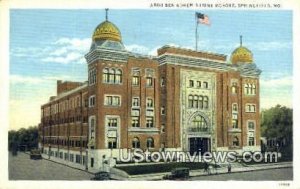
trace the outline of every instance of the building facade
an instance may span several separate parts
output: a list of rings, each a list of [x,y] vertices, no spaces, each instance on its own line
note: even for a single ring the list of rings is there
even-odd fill
[[[57,96],[50,97],[50,101],[41,106],[41,123],[39,127],[39,146],[43,152],[43,156],[68,165],[84,169],[97,169],[101,168],[103,161],[112,157],[120,160],[120,149],[139,149],[151,151],[185,151],[196,154],[214,151],[227,151],[232,150],[240,153],[244,151],[260,151],[259,84],[259,76],[261,72],[254,63],[252,52],[241,44],[231,55],[230,60],[224,54],[210,53],[169,46],[164,46],[158,49],[156,57],[146,56],[127,51],[123,45],[120,31],[114,24],[107,20],[97,26],[93,33],[90,51],[85,56],[88,68],[88,82],[57,81]]]

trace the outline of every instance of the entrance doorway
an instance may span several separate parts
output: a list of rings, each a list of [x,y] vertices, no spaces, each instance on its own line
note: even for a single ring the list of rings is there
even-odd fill
[[[209,138],[197,137],[191,137],[193,138],[189,138],[189,144],[190,148],[189,151],[191,155],[197,154],[197,155],[201,154],[202,156],[205,152],[209,152],[210,150],[210,140]]]

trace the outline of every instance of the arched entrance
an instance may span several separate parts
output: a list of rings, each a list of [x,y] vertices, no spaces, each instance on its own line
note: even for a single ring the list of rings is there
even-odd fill
[[[187,130],[188,135],[189,151],[191,155],[202,155],[206,152],[209,152],[211,147],[210,129],[208,121],[208,119],[204,117],[201,113],[197,112],[191,117]]]

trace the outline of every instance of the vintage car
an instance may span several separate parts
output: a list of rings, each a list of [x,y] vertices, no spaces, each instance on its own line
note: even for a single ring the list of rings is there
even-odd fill
[[[90,179],[93,180],[110,180],[110,173],[109,172],[101,171],[94,174],[96,175],[92,178]]]
[[[30,159],[36,160],[41,159],[42,159],[42,156],[40,150],[36,149],[34,149],[30,151]]]
[[[171,171],[171,174],[167,175],[164,176],[163,179],[168,180],[187,180],[189,177],[189,168],[182,167],[180,168],[176,168]]]

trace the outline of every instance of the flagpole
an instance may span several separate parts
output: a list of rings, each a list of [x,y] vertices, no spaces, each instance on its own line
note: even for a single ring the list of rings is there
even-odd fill
[[[195,39],[196,47],[195,48],[197,52],[198,46],[198,37],[197,33],[198,25],[197,13],[195,13],[195,20],[196,24],[195,35]]]

